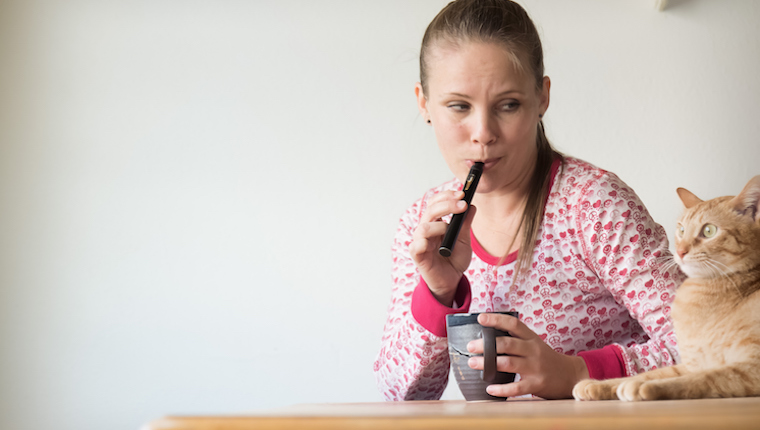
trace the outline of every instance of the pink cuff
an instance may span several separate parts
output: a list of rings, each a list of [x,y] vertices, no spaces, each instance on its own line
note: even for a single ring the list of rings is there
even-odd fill
[[[471,299],[470,286],[469,282],[464,275],[460,280],[455,294],[454,305],[460,304],[458,308],[453,308],[443,305],[435,298],[421,276],[420,281],[413,293],[411,303],[411,313],[418,323],[435,335],[441,337],[447,337],[445,318],[447,314],[466,313],[469,308]]]
[[[624,368],[624,363],[621,351],[616,345],[608,345],[601,349],[586,351],[577,354],[584,359],[591,379],[602,380],[622,377],[626,376]]]

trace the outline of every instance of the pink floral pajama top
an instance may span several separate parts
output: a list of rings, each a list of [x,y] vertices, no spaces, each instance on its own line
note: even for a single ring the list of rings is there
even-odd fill
[[[452,313],[502,311],[519,311],[521,321],[558,352],[584,358],[592,378],[601,379],[630,375],[676,363],[679,359],[675,336],[669,316],[674,293],[685,277],[674,264],[667,271],[661,263],[670,255],[665,230],[654,222],[634,191],[613,174],[578,159],[567,157],[555,162],[551,169],[552,182],[543,220],[529,270],[512,285],[516,252],[503,259],[489,255],[472,236],[473,257],[458,287],[454,309],[442,305],[434,298],[421,278],[408,252],[413,233],[430,198],[442,190],[461,189],[461,183],[455,179],[429,191],[409,208],[402,217],[393,243],[392,295],[380,351],[373,365],[378,385],[387,400],[438,399],[448,383],[449,368],[445,315]]]

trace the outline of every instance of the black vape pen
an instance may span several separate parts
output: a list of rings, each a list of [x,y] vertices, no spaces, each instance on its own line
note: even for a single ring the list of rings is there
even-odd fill
[[[469,211],[469,206],[483,171],[484,162],[475,162],[471,168],[465,181],[463,188],[465,194],[463,200],[467,203],[468,207],[464,213],[454,214],[446,231],[441,245],[439,249],[439,254],[446,257],[450,256],[465,217]]]

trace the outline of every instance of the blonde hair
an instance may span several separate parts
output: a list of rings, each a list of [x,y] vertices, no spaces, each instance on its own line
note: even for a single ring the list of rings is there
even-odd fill
[[[433,46],[444,43],[455,46],[466,42],[481,42],[497,44],[504,47],[516,68],[535,77],[537,92],[542,90],[544,73],[543,54],[542,46],[537,29],[525,10],[517,3],[507,0],[455,0],[444,7],[428,26],[423,37],[420,55],[420,83],[426,95],[430,52]],[[515,270],[515,279],[530,263],[544,214],[544,207],[549,191],[551,165],[555,158],[562,158],[561,154],[554,150],[546,136],[542,119],[538,124],[536,143],[537,147],[537,157],[534,171],[530,183],[529,193],[517,231],[524,227],[524,236],[520,245]]]

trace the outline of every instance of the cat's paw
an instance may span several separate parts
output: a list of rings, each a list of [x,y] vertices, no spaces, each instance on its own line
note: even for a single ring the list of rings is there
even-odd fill
[[[617,396],[620,400],[627,401],[639,401],[644,400],[641,396],[639,392],[640,388],[644,381],[629,380],[627,381],[623,381],[617,388]]]
[[[669,398],[667,391],[663,389],[662,385],[655,381],[634,380],[623,381],[617,389],[617,396],[620,400],[627,401],[637,401],[660,400]]]
[[[611,380],[601,381],[587,379],[579,382],[574,386],[572,394],[576,400],[613,400],[617,399],[616,391],[617,387],[617,383]]]

